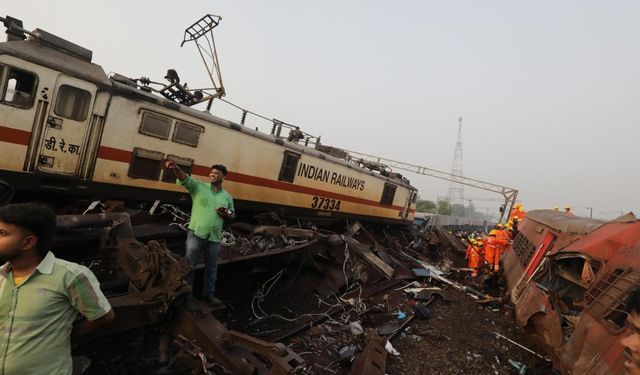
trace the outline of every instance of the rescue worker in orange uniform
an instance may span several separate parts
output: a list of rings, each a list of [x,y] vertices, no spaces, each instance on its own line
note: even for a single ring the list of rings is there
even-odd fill
[[[472,249],[475,244],[475,240],[473,239],[469,239],[469,243],[467,247],[466,252],[465,259],[469,259],[469,256]]]
[[[509,241],[511,241],[513,238],[513,227],[512,223],[508,223],[505,225],[505,229],[504,229]]]
[[[491,230],[488,237],[484,239],[484,246],[485,260],[488,264],[492,272],[498,272],[500,267],[499,265],[500,259],[499,246],[506,243],[503,239],[497,237],[497,230]]]
[[[519,203],[511,210],[508,222],[512,222],[516,219],[519,221],[523,220],[522,219],[526,214],[521,203]]]
[[[517,203],[512,209],[510,213],[508,221],[512,221],[515,217],[517,217],[520,210],[522,210],[522,205],[521,203]]]
[[[481,266],[482,268],[483,260],[483,255],[482,250],[480,244],[482,242],[471,239],[465,257],[468,261],[468,267],[472,269],[472,274],[470,275],[474,278],[478,276],[478,271]]]
[[[512,222],[518,211],[518,205],[517,205],[513,207],[509,214],[508,222]]]
[[[514,218],[517,218],[518,221],[523,221],[521,220],[525,217],[526,213],[523,208],[521,204],[519,204],[517,208],[517,212],[515,213]]]
[[[497,238],[501,239],[502,243],[497,247],[498,251],[498,259],[502,259],[503,255],[506,250],[511,239],[510,236],[510,231],[506,228],[500,223],[496,226],[498,226],[497,233]]]

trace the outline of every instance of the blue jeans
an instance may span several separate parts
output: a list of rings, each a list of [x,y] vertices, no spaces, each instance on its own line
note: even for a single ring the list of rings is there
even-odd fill
[[[187,231],[187,239],[185,244],[186,250],[186,257],[188,262],[192,269],[186,277],[188,284],[193,287],[194,272],[201,254],[204,253],[205,263],[205,268],[203,280],[203,296],[215,296],[215,286],[217,275],[218,259],[220,247],[220,242],[213,242],[200,238],[194,234],[192,230]]]

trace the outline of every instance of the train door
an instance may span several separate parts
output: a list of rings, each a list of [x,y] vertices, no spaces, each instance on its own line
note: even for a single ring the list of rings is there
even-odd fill
[[[533,274],[546,252],[552,244],[555,237],[552,233],[548,232],[544,238],[542,243],[535,252],[531,258],[531,259],[525,270],[525,277],[529,277]]]
[[[88,82],[64,75],[60,75],[57,80],[53,96],[53,100],[49,110],[40,145],[37,160],[38,170],[45,172],[72,175],[78,175],[81,157],[84,153],[84,148],[91,118],[91,110],[96,92],[96,86]]]
[[[548,249],[550,249],[556,237],[553,233],[547,232],[541,244],[533,251],[524,271],[517,283],[516,283],[512,293],[515,300],[518,300],[529,282],[532,276],[536,271]]]
[[[414,191],[410,190],[410,194],[409,194],[406,202],[402,212],[402,219],[406,221],[408,217],[411,210],[412,204],[414,204],[417,200],[417,191]]]

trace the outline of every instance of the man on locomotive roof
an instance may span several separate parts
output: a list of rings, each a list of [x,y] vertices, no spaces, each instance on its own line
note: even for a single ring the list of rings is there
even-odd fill
[[[625,350],[625,355],[626,359],[625,364],[626,375],[640,375],[640,286],[631,293],[628,305],[630,314],[627,319],[628,326],[631,328],[632,334],[622,340],[621,343]]]
[[[173,160],[166,160],[165,167],[173,171],[177,178],[177,183],[187,189],[192,199],[192,209],[185,246],[186,250],[186,257],[192,270],[187,277],[187,281],[193,288],[193,272],[202,253],[205,260],[205,268],[203,282],[203,298],[214,307],[222,306],[222,302],[215,296],[215,289],[222,228],[225,220],[232,220],[235,216],[235,210],[232,196],[222,188],[222,184],[227,174],[226,166],[219,164],[212,165],[209,175],[210,184],[195,180],[184,172]],[[198,310],[192,293],[186,300],[185,307],[189,310]]]
[[[46,206],[29,203],[8,205],[0,209],[0,265],[0,315],[0,374],[72,374],[71,338],[84,335],[112,321],[115,315],[95,276],[87,267],[56,258],[49,248],[55,232],[56,220],[54,212]],[[79,312],[87,319],[73,326]]]

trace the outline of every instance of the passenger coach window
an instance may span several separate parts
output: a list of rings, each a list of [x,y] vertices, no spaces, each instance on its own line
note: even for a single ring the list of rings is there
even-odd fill
[[[33,104],[37,78],[36,76],[30,73],[12,68],[9,68],[9,72],[2,91],[4,94],[2,102],[22,108],[31,108]]]
[[[385,183],[384,189],[382,195],[380,202],[380,204],[385,205],[392,205],[394,199],[397,186],[391,184]]]
[[[514,239],[512,247],[516,254],[520,260],[522,266],[526,266],[528,264],[536,249],[536,246],[532,243],[524,236],[522,232],[519,232]]]
[[[164,161],[164,154],[158,152],[136,148],[135,147],[132,159],[129,169],[128,175],[129,177],[153,180],[157,180],[159,179],[163,161]]]
[[[76,121],[83,121],[86,119],[91,101],[91,92],[67,85],[62,85],[59,89],[57,98],[54,110],[56,115]]]
[[[172,121],[170,118],[152,113],[148,112],[144,112],[139,130],[140,133],[148,135],[167,140],[169,136]]]
[[[177,121],[172,140],[175,142],[185,144],[190,146],[197,147],[198,145],[200,135],[203,131],[203,128],[199,126]]]
[[[613,330],[619,330],[624,327],[627,314],[629,293],[640,283],[640,271],[632,270],[615,269],[606,274],[594,285],[588,290],[585,296],[585,300],[587,307],[591,312],[594,317],[603,319]]]
[[[293,182],[295,175],[297,167],[298,162],[300,158],[300,155],[289,151],[285,151],[283,161],[280,172],[278,180],[280,181]]]

